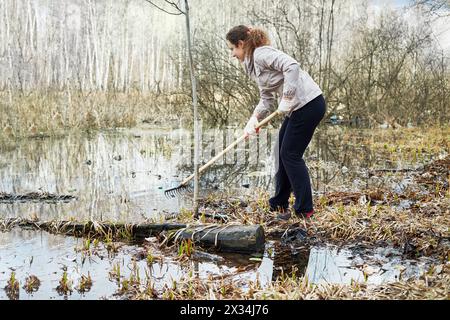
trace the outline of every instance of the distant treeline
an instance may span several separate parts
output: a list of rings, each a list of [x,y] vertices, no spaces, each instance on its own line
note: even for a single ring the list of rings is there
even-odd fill
[[[385,123],[398,126],[448,123],[450,94],[449,77],[449,53],[442,49],[433,30],[436,21],[449,18],[449,6],[447,1],[412,1],[406,10],[371,6],[369,1],[308,0],[304,1],[253,1],[221,0],[191,0],[194,49],[201,116],[213,126],[245,121],[258,101],[258,89],[229,54],[224,37],[229,28],[239,23],[263,27],[269,32],[273,45],[296,58],[300,64],[321,85],[328,103],[328,115],[349,122],[362,122],[374,125]],[[4,132],[21,135],[29,131],[47,131],[55,128],[129,126],[145,119],[161,120],[169,114],[191,119],[191,89],[186,50],[183,18],[168,15],[143,0],[112,1],[68,0],[5,0],[0,2],[0,111],[3,115],[0,121]],[[164,6],[167,2],[154,0]]]

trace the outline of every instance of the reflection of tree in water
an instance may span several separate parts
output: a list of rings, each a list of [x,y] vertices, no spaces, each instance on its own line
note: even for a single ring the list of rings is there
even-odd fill
[[[285,277],[286,276],[292,276],[293,271],[299,277],[304,275],[309,262],[310,248],[306,246],[304,247],[296,248],[294,252],[289,248],[284,247],[276,249],[273,260],[274,266],[273,270],[272,279],[275,280],[280,277],[283,273]]]
[[[166,201],[160,189],[167,187],[175,179],[179,182],[193,172],[192,140],[189,131],[180,129],[171,131],[156,129],[138,135],[106,132],[69,135],[63,137],[33,140],[21,140],[12,145],[2,147],[0,155],[0,191],[15,194],[42,191],[58,194],[73,194],[79,199],[75,202],[53,205],[37,203],[27,203],[11,206],[1,205],[3,211],[12,216],[25,216],[32,213],[49,218],[75,216],[79,218],[104,218],[104,214],[111,218],[121,218],[123,212],[141,212],[150,206],[154,208],[173,208],[172,202]],[[367,169],[380,164],[385,167],[386,162],[381,152],[370,152],[366,146],[371,133],[330,126],[321,126],[317,131],[305,155],[312,182],[314,192],[329,192],[333,187],[352,186],[355,179],[368,180]],[[203,173],[200,180],[202,189],[215,189],[243,193],[258,188],[273,192],[274,163],[273,150],[279,129],[261,131],[259,136],[239,145]],[[241,134],[241,129],[224,129],[205,134],[202,152],[204,164]],[[136,192],[143,195],[139,198],[135,197]],[[132,193],[134,201],[128,201]]]
[[[357,142],[351,140],[344,134],[345,130],[338,131],[329,129],[325,126],[319,129],[314,136],[312,141],[305,154],[305,159],[309,168],[313,189],[319,191],[326,192],[330,185],[338,185],[347,184],[357,178],[365,178],[364,169],[373,165],[375,159],[368,147],[358,143],[360,139],[351,138]]]
[[[271,180],[270,169],[268,165],[272,148],[272,144],[271,133],[266,130],[263,134],[241,143],[235,149],[231,150],[201,174],[200,184],[203,189],[222,189],[248,187],[253,187],[268,188]],[[202,166],[234,141],[241,133],[241,129],[227,129],[223,130],[213,130],[202,135],[202,160],[200,164]],[[193,151],[191,141],[187,141],[190,148],[186,149],[186,143],[181,145],[182,141],[177,141],[179,150],[177,153],[179,160],[177,164],[177,170],[183,178],[189,176],[193,171]]]
[[[249,172],[254,172],[262,169],[256,165],[242,164],[222,164],[224,165],[210,167],[207,171],[201,174],[200,184],[203,189],[225,189],[232,188],[230,189],[245,187],[243,188],[256,187],[266,189],[270,187],[271,179],[270,175],[249,176]],[[185,177],[193,172],[193,166],[184,166],[178,167]]]
[[[363,145],[364,136],[350,136],[344,128],[331,128],[324,126],[318,129],[305,153],[304,157],[311,177],[313,190],[320,192],[326,192],[333,186],[350,185],[356,179],[363,179],[367,184],[367,169],[374,165],[377,159],[367,146]],[[273,187],[274,175],[273,168],[275,160],[273,155],[274,139],[279,131],[274,130],[265,137],[264,143],[251,144],[247,143],[238,150],[231,151],[225,164],[214,164],[201,175],[201,182],[202,188],[213,189],[219,189],[247,187],[256,187],[268,190]],[[193,172],[193,166],[185,163],[194,163],[189,160],[177,167],[185,178]],[[209,157],[204,155],[203,164],[215,155],[213,151]],[[203,138],[203,148],[207,148],[208,138]],[[238,161],[238,152],[242,158]],[[225,140],[225,132],[222,133]]]

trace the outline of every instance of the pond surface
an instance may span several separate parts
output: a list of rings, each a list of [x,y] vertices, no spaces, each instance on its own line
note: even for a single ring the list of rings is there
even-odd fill
[[[25,217],[36,216],[42,220],[64,220],[72,217],[80,221],[92,219],[116,221],[137,222],[150,218],[157,218],[158,214],[169,212],[179,212],[181,208],[191,208],[190,197],[165,198],[164,190],[177,185],[193,172],[193,157],[192,138],[188,130],[149,129],[145,130],[129,130],[79,135],[73,134],[58,138],[27,139],[0,146],[0,192],[11,194],[25,194],[31,192],[46,192],[59,195],[70,195],[76,197],[76,201],[38,202],[28,201],[16,202],[0,201],[0,212],[3,217]],[[387,182],[378,177],[368,177],[368,168],[395,168],[413,165],[406,163],[390,163],[378,155],[372,153],[363,145],[342,141],[342,130],[324,127],[318,130],[305,155],[306,162],[309,167],[314,194],[338,190],[355,190]],[[257,137],[253,137],[227,154],[201,176],[201,190],[205,194],[212,190],[221,190],[243,196],[254,193],[255,187],[272,191],[274,171],[273,151],[277,136],[277,130],[265,130]],[[205,163],[241,134],[241,129],[230,128],[223,130],[207,130],[202,134],[201,162]],[[400,192],[410,181],[390,181]]]
[[[354,282],[364,283],[378,285],[386,283],[409,279],[417,277],[429,268],[435,261],[431,259],[422,257],[418,260],[405,259],[400,251],[390,247],[378,247],[367,249],[362,249],[357,246],[347,246],[340,248],[333,246],[325,246],[321,247],[314,247],[310,249],[308,265],[306,271],[306,275],[311,283],[318,284],[350,284]]]
[[[121,280],[128,279],[132,273],[139,275],[142,288],[150,280],[156,290],[164,290],[165,286],[171,288],[174,281],[182,281],[191,272],[194,277],[201,279],[212,277],[224,278],[231,277],[235,284],[245,289],[249,282],[258,280],[264,287],[272,280],[272,270],[273,262],[267,253],[256,262],[252,261],[248,255],[230,254],[217,255],[199,252],[194,253],[188,267],[183,267],[172,257],[165,257],[162,261],[156,258],[150,265],[147,261],[146,256],[142,257],[143,246],[124,244],[113,254],[105,249],[103,243],[91,248],[89,255],[83,249],[83,240],[68,236],[55,235],[42,231],[14,229],[7,233],[3,233],[0,239],[0,299],[9,299],[4,289],[12,272],[16,273],[16,278],[20,284],[20,290],[19,299],[120,299],[119,290],[120,286],[115,276],[111,276],[110,272],[119,266]],[[36,292],[28,293],[22,288],[25,283],[25,279],[31,275],[37,276],[42,284]],[[62,294],[56,290],[65,270],[71,283],[72,293]],[[80,276],[89,274],[94,284],[88,292],[79,292]],[[153,250],[153,256],[160,256],[160,252]]]
[[[17,195],[32,192],[46,192],[59,195],[71,195],[77,199],[62,201],[0,201],[0,218],[35,217],[41,220],[65,220],[73,218],[78,221],[94,220],[138,223],[148,219],[158,219],[160,214],[174,213],[191,206],[189,197],[165,198],[164,190],[176,185],[193,172],[192,138],[188,130],[147,129],[69,135],[58,138],[27,139],[0,146],[0,192]],[[188,273],[175,261],[168,260],[148,266],[145,259],[134,261],[133,257],[143,248],[124,244],[112,258],[104,248],[98,254],[87,257],[75,249],[82,247],[82,239],[49,234],[45,232],[14,229],[8,232],[0,232],[0,299],[8,299],[3,289],[13,270],[21,284],[20,299],[114,299],[119,285],[108,276],[115,265],[120,264],[125,278],[137,267],[143,280],[147,274],[159,289]],[[386,182],[367,174],[369,168],[396,168],[414,165],[406,163],[391,163],[371,152],[363,144],[342,142],[342,129],[322,127],[316,134],[305,156],[310,172],[315,194],[336,190],[355,190]],[[383,252],[383,248],[376,249],[362,258],[350,248],[325,247],[311,247],[303,253],[301,267],[312,283],[348,283],[353,280],[374,283],[393,281],[402,275],[416,275],[423,265],[404,262],[399,252]],[[254,193],[255,188],[272,190],[274,169],[273,152],[278,130],[265,130],[223,157],[200,178],[203,195],[214,189],[241,196]],[[276,251],[267,250],[260,261],[250,260],[248,256],[228,255],[218,261],[209,261],[205,258],[193,263],[192,267],[198,277],[223,276],[237,277],[234,282],[244,288],[251,281],[257,280],[263,285],[269,284],[277,268]],[[206,162],[240,135],[241,129],[229,128],[224,130],[205,131],[202,137],[202,163]],[[94,283],[90,291],[81,294],[74,289],[70,295],[62,296],[55,290],[65,269],[75,288],[81,276],[90,274]],[[28,295],[22,288],[26,277],[33,274],[40,278],[42,287],[36,292]],[[400,192],[412,182],[402,179],[397,181],[391,177],[389,183]]]
[[[8,299],[7,291],[3,290],[12,272],[15,272],[16,278],[20,285],[19,300],[36,299],[121,299],[125,297],[119,294],[121,285],[114,274],[114,270],[120,269],[120,282],[130,278],[132,274],[139,278],[139,286],[142,291],[149,282],[157,292],[164,292],[165,288],[172,288],[173,282],[185,281],[189,275],[196,279],[227,279],[244,291],[257,280],[262,287],[267,287],[275,277],[274,269],[277,269],[277,251],[273,249],[273,242],[268,242],[263,257],[253,258],[247,255],[229,254],[218,255],[199,252],[194,253],[189,264],[183,267],[172,257],[166,257],[162,260],[156,259],[150,264],[142,254],[143,248],[139,246],[122,244],[114,254],[107,251],[102,243],[90,249],[89,254],[82,250],[84,240],[68,236],[55,235],[42,231],[14,229],[9,232],[3,233],[0,239],[0,299]],[[293,262],[299,271],[296,275],[306,275],[312,284],[349,284],[356,282],[377,285],[402,279],[415,278],[434,262],[430,259],[423,258],[419,261],[403,259],[400,251],[387,247],[378,247],[364,250],[356,246],[349,246],[341,248],[334,246],[314,246],[303,251]],[[27,277],[35,275],[40,281],[40,285],[35,292],[28,292],[23,288]],[[56,290],[65,270],[72,292],[62,293]],[[91,277],[93,283],[89,290],[82,292],[79,287],[82,275]],[[152,255],[157,256],[159,252],[155,250]]]

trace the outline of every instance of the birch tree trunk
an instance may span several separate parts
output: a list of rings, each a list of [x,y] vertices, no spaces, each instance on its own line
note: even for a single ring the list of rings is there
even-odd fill
[[[194,200],[194,215],[197,216],[198,214],[198,203],[199,181],[199,171],[198,173],[199,165],[199,136],[200,138],[198,114],[197,97],[196,78],[195,78],[193,62],[191,43],[190,21],[189,16],[189,7],[188,0],[185,0],[185,13],[186,23],[187,41],[189,61],[189,65],[191,78],[193,100],[194,118]]]

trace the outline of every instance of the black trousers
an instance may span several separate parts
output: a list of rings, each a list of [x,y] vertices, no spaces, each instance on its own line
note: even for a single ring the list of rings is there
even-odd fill
[[[286,209],[289,205],[288,201],[292,191],[295,197],[294,209],[297,214],[306,213],[313,210],[313,204],[310,178],[307,167],[303,159],[303,155],[312,138],[314,131],[324,116],[326,109],[326,104],[323,95],[319,95],[303,107],[293,112],[290,117],[286,117],[279,131],[279,146],[278,161],[279,165],[275,178],[275,195],[268,201],[272,210]]]

